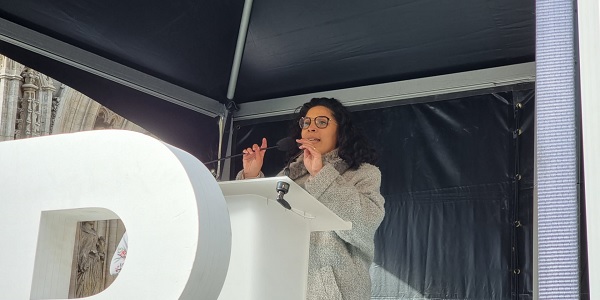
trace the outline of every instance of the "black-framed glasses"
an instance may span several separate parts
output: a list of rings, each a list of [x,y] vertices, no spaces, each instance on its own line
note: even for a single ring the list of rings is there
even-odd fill
[[[314,118],[315,126],[320,129],[323,129],[327,127],[330,121],[334,121],[329,118],[330,117],[322,116],[318,116]],[[311,122],[311,118],[309,117],[301,117],[299,120],[299,125],[301,129],[306,129],[310,126]]]

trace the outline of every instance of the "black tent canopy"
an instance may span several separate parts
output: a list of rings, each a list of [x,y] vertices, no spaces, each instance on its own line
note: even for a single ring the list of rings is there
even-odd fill
[[[219,115],[221,111],[218,104],[233,101],[239,105],[255,101],[433,76],[534,61],[534,2],[530,1],[378,1],[246,1],[175,1],[155,3],[146,1],[60,1],[23,0],[0,7],[2,53],[44,72],[103,102],[116,102],[95,89],[94,78],[77,80],[78,73],[55,69],[40,59],[40,55],[56,59],[119,84],[123,84],[209,115]],[[239,76],[230,75],[239,63]],[[22,53],[24,48],[36,54],[28,56]],[[227,96],[230,85],[235,86],[234,93]],[[240,61],[235,61],[236,50],[240,55]]]
[[[489,206],[479,199],[489,191],[479,185],[468,199],[495,218],[496,224],[484,218],[480,222],[503,235],[499,245],[513,245],[516,240],[527,246],[516,251],[521,257],[530,255],[531,227],[517,235],[512,228],[513,216],[530,217],[533,178],[532,163],[524,167],[528,175],[527,188],[515,186],[511,167],[516,157],[532,155],[534,147],[529,144],[522,150],[513,146],[512,126],[518,121],[529,122],[528,138],[532,138],[533,100],[532,86],[515,86],[535,79],[535,2],[515,0],[419,1],[318,1],[234,0],[161,2],[128,0],[53,1],[22,0],[0,7],[0,53],[64,82],[152,132],[164,140],[205,160],[216,159],[218,135],[230,126],[231,118],[239,124],[238,135],[254,136],[269,131],[281,118],[268,118],[288,115],[299,105],[314,96],[333,96],[350,106],[360,106],[365,124],[377,124],[375,109],[406,100],[416,104],[450,98],[449,103],[390,109],[381,119],[391,122],[400,118],[434,124],[440,121],[434,112],[446,112],[456,127],[448,126],[450,134],[440,139],[458,154],[456,166],[468,160],[453,138],[478,145],[483,142],[464,133],[464,128],[478,130],[460,122],[494,124],[492,131],[502,138],[498,144],[485,143],[488,150],[496,153],[503,172],[495,173],[498,192]],[[494,282],[489,289],[478,290],[457,284],[427,295],[434,298],[459,296],[474,299],[488,294],[500,299],[532,296],[530,277],[511,280],[507,272],[501,282]],[[408,185],[400,192],[391,183],[384,187],[391,201],[386,206],[386,226],[397,226],[398,210],[413,214],[412,206],[425,205],[416,202],[414,192]],[[454,188],[463,193],[468,181],[440,176],[438,192],[446,189],[445,182],[464,184]],[[439,205],[417,209],[424,213],[445,211],[445,193],[439,193]],[[528,113],[520,117],[513,111],[517,101],[530,102]],[[395,246],[381,246],[380,260],[400,264],[406,261],[385,258]],[[418,145],[412,145],[415,155],[422,155],[419,145],[435,145],[424,135],[416,134],[422,139]],[[462,211],[433,220],[444,230],[444,218],[459,218]],[[488,122],[477,114],[486,109],[494,114],[494,122]],[[384,244],[389,235],[385,228],[378,233],[378,242]],[[444,161],[450,152],[436,151],[434,158]],[[531,276],[532,266],[530,256],[522,270]],[[395,135],[381,130],[376,135],[394,140]],[[396,125],[408,136],[418,131]],[[435,273],[429,270],[423,274],[423,284]],[[501,215],[496,209],[497,203],[506,204]],[[515,190],[523,194],[507,200]],[[400,279],[407,271],[393,273]],[[472,161],[467,161],[468,168],[476,169]],[[504,252],[501,259],[515,255]],[[463,231],[457,230],[452,233],[459,237]],[[424,250],[415,246],[413,254]]]

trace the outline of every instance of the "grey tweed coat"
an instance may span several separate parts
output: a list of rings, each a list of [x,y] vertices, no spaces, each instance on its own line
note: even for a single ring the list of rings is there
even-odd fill
[[[384,216],[384,198],[380,195],[381,174],[378,168],[370,164],[364,163],[356,170],[349,169],[347,164],[337,155],[337,149],[323,156],[324,165],[320,172],[314,177],[310,176],[304,165],[302,156],[290,165],[290,173],[289,177],[304,188],[312,195],[344,220],[352,222],[353,226],[352,230],[321,232],[311,232],[310,244],[307,300],[363,300],[370,299],[371,293],[371,284],[369,269],[374,257],[374,235]],[[238,174],[237,179],[243,179],[243,171]]]

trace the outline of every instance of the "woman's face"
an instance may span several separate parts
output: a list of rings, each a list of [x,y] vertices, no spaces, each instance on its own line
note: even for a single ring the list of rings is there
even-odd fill
[[[338,125],[332,114],[331,110],[323,106],[316,106],[308,110],[305,117],[311,118],[310,127],[303,129],[301,134],[303,139],[308,139],[322,155],[337,148],[337,133]],[[324,116],[330,120],[326,128],[318,128],[315,123],[315,117]]]

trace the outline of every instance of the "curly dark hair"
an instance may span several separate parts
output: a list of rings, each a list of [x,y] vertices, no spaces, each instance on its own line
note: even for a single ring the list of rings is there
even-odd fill
[[[301,138],[302,129],[298,125],[298,120],[306,115],[308,110],[316,106],[322,106],[328,108],[332,113],[335,120],[338,125],[337,140],[338,155],[347,163],[350,169],[358,169],[362,163],[367,163],[374,164],[377,159],[375,150],[370,144],[362,132],[355,127],[349,110],[340,102],[334,98],[314,98],[296,109],[295,116],[290,127],[290,136],[296,138]],[[298,151],[293,152],[289,156],[294,156]]]

